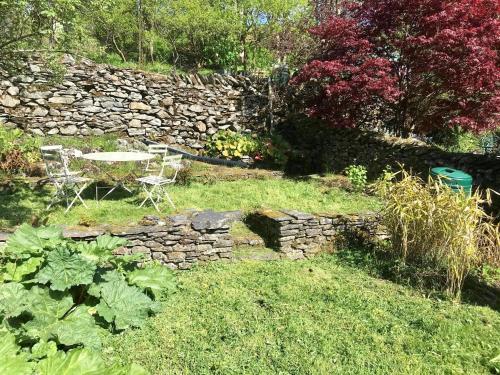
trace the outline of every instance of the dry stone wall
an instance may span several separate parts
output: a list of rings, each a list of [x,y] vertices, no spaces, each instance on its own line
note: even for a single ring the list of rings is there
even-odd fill
[[[402,165],[408,170],[419,173],[425,178],[433,167],[445,166],[465,171],[473,177],[474,187],[489,188],[500,193],[500,156],[468,153],[461,153],[447,152],[415,139],[405,139],[384,135],[377,132],[352,129],[335,129],[319,124],[304,124],[297,120],[297,122],[283,124],[282,131],[292,145],[294,151],[289,163],[289,172],[298,173],[314,173],[327,171],[341,173],[351,164],[360,164],[367,168],[369,179],[377,179],[388,165],[395,171]],[[500,215],[500,196],[494,193],[492,210],[496,215]]]
[[[205,262],[232,259],[233,241],[229,233],[231,223],[240,217],[240,212],[220,212],[204,211],[170,216],[163,220],[153,217],[143,219],[142,225],[123,227],[102,226],[80,230],[64,229],[64,236],[76,240],[94,240],[98,235],[109,234],[127,239],[128,243],[125,247],[117,249],[116,254],[121,255],[143,253],[146,261],[154,259],[173,269],[188,269],[198,262]],[[0,232],[0,245],[8,239],[9,234]]]
[[[139,226],[116,227],[104,225],[83,230],[65,229],[64,234],[67,238],[90,241],[100,235],[107,234],[128,239],[128,244],[116,250],[116,254],[123,255],[142,253],[146,261],[155,260],[173,269],[188,269],[198,263],[233,259],[234,245],[267,246],[276,250],[282,258],[301,259],[311,257],[320,252],[326,244],[334,244],[339,237],[348,234],[369,243],[387,237],[379,223],[379,218],[376,214],[354,215],[340,215],[328,214],[316,215],[290,210],[277,211],[263,210],[250,215],[245,219],[261,238],[256,237],[244,242],[233,238],[230,233],[230,227],[234,221],[241,220],[242,214],[238,211],[216,212],[211,211],[191,212],[167,217],[163,220],[153,216],[145,217]],[[0,232],[0,248],[11,234]]]
[[[289,210],[276,211],[272,210],[262,210],[250,216],[248,220],[253,230],[260,234],[268,246],[275,249],[291,259],[301,259],[313,256],[322,250],[324,245],[334,243],[338,237],[348,235],[360,239],[369,239],[369,241],[388,237],[380,224],[380,219],[377,215],[372,213],[363,215],[336,215],[328,214],[314,215],[297,211]]]
[[[95,64],[88,60],[76,60],[67,54],[63,60],[64,74],[55,84],[56,75],[39,62],[32,60],[27,64],[27,70],[24,74],[12,76],[0,69],[0,116],[5,117],[7,122],[36,134],[87,135],[92,134],[99,135],[111,132],[123,132],[131,136],[163,137],[168,143],[185,145],[197,149],[201,148],[208,136],[222,129],[243,130],[258,130],[264,126],[267,110],[266,81],[240,76],[223,76],[216,74],[210,76],[190,75],[159,75]]]

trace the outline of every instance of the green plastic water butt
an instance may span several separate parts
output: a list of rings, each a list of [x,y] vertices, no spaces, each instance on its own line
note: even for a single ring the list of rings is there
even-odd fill
[[[458,192],[462,191],[471,196],[472,190],[472,186],[473,178],[468,174],[460,170],[455,169],[448,167],[436,167],[431,169],[431,176],[435,179],[440,178],[443,183],[451,187],[454,191]]]

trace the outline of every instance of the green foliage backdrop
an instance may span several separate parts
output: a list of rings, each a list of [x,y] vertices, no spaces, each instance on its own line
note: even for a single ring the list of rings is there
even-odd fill
[[[204,67],[236,71],[269,68],[273,63],[286,57],[272,46],[281,33],[300,33],[295,21],[312,18],[308,0],[241,0],[237,1],[219,0],[54,0],[1,0],[0,5],[0,26],[4,31],[0,37],[0,62],[5,64],[16,59],[12,54],[17,51],[61,50],[76,53],[106,62],[110,54],[117,56],[120,63],[163,64],[186,69],[200,69]]]

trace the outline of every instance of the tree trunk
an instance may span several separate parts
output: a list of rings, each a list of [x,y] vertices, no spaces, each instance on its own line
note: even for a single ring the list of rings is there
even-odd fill
[[[247,58],[248,58],[247,54],[246,35],[245,33],[241,38],[242,53],[241,54],[241,64],[242,62],[244,72],[248,71],[247,70]]]
[[[124,63],[125,62],[127,61],[125,56],[121,49],[119,48],[115,38],[115,36],[113,33],[112,38],[113,44],[115,48],[120,55]]]
[[[143,45],[143,36],[144,30],[142,10],[142,0],[137,0],[137,6],[138,28],[138,62],[141,66],[144,62]]]

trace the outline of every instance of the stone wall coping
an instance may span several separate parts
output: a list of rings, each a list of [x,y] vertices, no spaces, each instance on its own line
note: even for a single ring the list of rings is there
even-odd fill
[[[265,210],[261,210],[257,211],[257,215],[268,217],[268,218],[279,222],[283,221],[292,220],[292,217],[287,214],[280,211],[268,209],[263,209]]]
[[[365,212],[357,214],[348,214],[328,213],[324,212],[315,214],[302,212],[295,210],[280,210],[264,209],[256,212],[257,215],[264,216],[272,220],[279,222],[290,220],[309,220],[317,218],[328,218],[332,219],[352,221],[353,220],[360,220],[371,219],[378,216],[379,214],[375,212]]]
[[[219,229],[228,230],[232,222],[240,219],[242,216],[242,211],[229,211],[215,212],[211,210],[205,211],[196,211],[187,213],[168,216],[163,221],[156,217],[148,216],[142,220],[152,224],[146,225],[142,224],[126,226],[120,226],[104,224],[86,228],[78,228],[66,226],[62,226],[64,237],[76,239],[91,239],[106,234],[117,236],[123,236],[161,232],[172,232],[177,230],[181,226],[188,226],[196,231],[216,230]],[[0,242],[5,242],[13,232],[0,232]]]
[[[286,214],[298,220],[307,220],[315,218],[315,216],[311,214],[298,211],[294,210],[282,210],[281,212]]]

